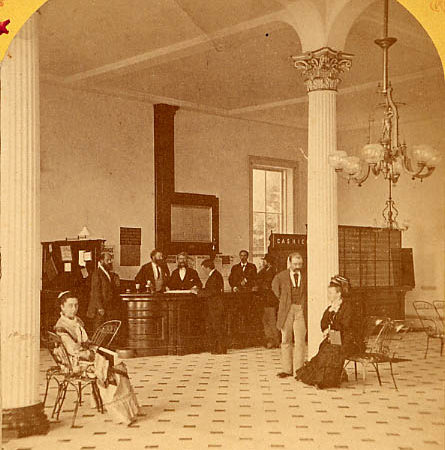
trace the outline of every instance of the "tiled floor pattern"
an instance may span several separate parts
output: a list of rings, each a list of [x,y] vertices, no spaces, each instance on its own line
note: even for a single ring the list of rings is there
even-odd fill
[[[434,342],[427,360],[423,359],[425,336],[420,333],[410,333],[406,337],[400,354],[412,360],[396,364],[395,370],[400,391],[395,391],[388,369],[381,367],[383,386],[379,387],[375,373],[369,373],[364,393],[361,384],[356,385],[350,370],[350,381],[340,389],[318,390],[290,379],[279,379],[275,376],[280,367],[279,350],[268,350],[260,348],[233,351],[226,355],[211,355],[207,353],[183,356],[166,356],[139,358],[126,361],[143,413],[136,425],[129,427],[114,424],[104,415],[98,414],[87,402],[80,408],[76,428],[70,429],[73,393],[67,399],[59,423],[52,422],[49,435],[19,439],[5,443],[4,448],[8,450],[43,449],[78,450],[111,449],[217,449],[351,449],[440,450],[444,448],[444,358],[439,357],[438,342]],[[46,352],[42,350],[42,393],[44,388],[44,372],[50,361]],[[47,404],[51,406],[55,393],[53,387]]]

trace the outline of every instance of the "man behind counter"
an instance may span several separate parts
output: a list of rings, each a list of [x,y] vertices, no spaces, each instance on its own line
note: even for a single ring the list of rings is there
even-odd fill
[[[229,278],[229,283],[232,288],[233,292],[246,291],[251,291],[255,286],[257,274],[257,269],[255,265],[248,262],[248,258],[249,254],[247,250],[241,250],[239,253],[240,263],[232,266],[231,271]]]
[[[156,292],[164,292],[170,274],[167,266],[163,260],[163,256],[162,252],[157,249],[153,249],[150,255],[152,261],[142,266],[139,271],[135,278],[135,282],[143,286],[150,282]]]
[[[202,288],[202,283],[196,270],[188,267],[188,257],[187,253],[183,252],[178,254],[177,261],[178,267],[173,271],[167,284],[168,289],[173,290],[196,290]]]

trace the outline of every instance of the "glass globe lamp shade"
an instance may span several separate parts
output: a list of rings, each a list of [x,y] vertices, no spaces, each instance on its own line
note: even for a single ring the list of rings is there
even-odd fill
[[[353,156],[348,156],[345,161],[344,166],[344,170],[350,175],[355,175],[359,173],[361,169],[360,165],[360,161],[359,157]]]
[[[335,169],[343,169],[345,159],[347,158],[347,152],[338,150],[330,154],[328,158],[329,164]]]
[[[433,168],[433,167],[437,167],[440,163],[442,158],[441,159],[441,155],[438,154],[438,151],[437,154],[436,154],[430,158],[428,162],[427,161],[427,166]]]
[[[376,164],[383,159],[384,153],[384,149],[382,145],[377,143],[373,144],[368,144],[363,147],[361,151],[361,155],[363,160],[364,160],[369,164]]]
[[[430,146],[428,145],[415,145],[417,146],[413,146],[412,154],[414,159],[420,164],[428,164],[431,159],[432,158],[437,155],[437,151]]]

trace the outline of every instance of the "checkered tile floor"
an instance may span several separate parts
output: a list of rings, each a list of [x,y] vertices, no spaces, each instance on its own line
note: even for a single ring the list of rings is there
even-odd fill
[[[78,428],[70,429],[73,393],[67,397],[59,423],[53,422],[48,435],[20,439],[4,444],[5,450],[46,449],[106,450],[119,449],[209,449],[216,448],[233,450],[290,449],[377,449],[416,450],[444,448],[444,405],[445,357],[439,357],[439,342],[432,342],[428,359],[423,359],[425,336],[421,333],[408,333],[399,354],[412,360],[395,364],[395,370],[399,391],[394,389],[388,368],[381,368],[383,386],[379,387],[375,373],[369,371],[364,393],[361,384],[356,385],[351,369],[349,373],[350,380],[339,389],[319,390],[304,385],[292,379],[278,379],[275,374],[280,370],[279,350],[268,350],[260,348],[232,351],[226,355],[211,355],[207,353],[183,356],[166,356],[139,358],[126,361],[144,415],[131,427],[113,424],[108,418],[90,407],[90,402],[86,401],[79,410],[77,422]],[[44,372],[50,361],[46,351],[42,350],[42,393],[44,389]],[[55,395],[55,387],[52,387],[46,410],[50,412]]]

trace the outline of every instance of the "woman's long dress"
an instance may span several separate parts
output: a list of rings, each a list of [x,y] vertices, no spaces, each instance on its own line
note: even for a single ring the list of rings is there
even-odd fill
[[[69,319],[62,314],[55,327],[55,331],[60,337],[72,361],[74,371],[82,371],[82,360],[84,361],[83,366],[84,371],[87,366],[94,362],[94,372],[96,376],[99,389],[104,406],[116,423],[132,424],[139,411],[139,407],[136,396],[130,382],[125,364],[122,362],[110,368],[108,360],[98,353],[95,353],[87,349],[89,345],[88,337],[81,320],[77,316],[73,319]]]
[[[328,336],[321,342],[317,355],[307,362],[296,372],[296,379],[301,381],[309,385],[314,385],[320,388],[338,387],[342,380],[343,369],[345,358],[358,349],[357,344],[353,332],[353,313],[351,305],[343,300],[338,312],[330,311],[328,307],[323,315],[321,322],[321,327],[322,331],[329,329],[339,331],[341,336],[341,345],[335,345],[330,342]]]

